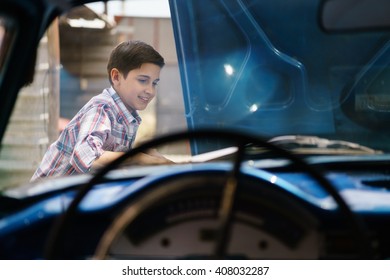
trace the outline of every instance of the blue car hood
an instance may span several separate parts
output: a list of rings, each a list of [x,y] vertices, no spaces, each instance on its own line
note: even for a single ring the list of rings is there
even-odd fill
[[[321,26],[319,16],[321,0],[266,0],[262,1],[250,0],[233,1],[225,0],[208,1],[190,0],[171,0],[171,13],[182,80],[187,122],[189,129],[213,127],[241,130],[269,138],[282,135],[313,135],[326,138],[356,142],[386,152],[390,152],[390,135],[387,128],[390,117],[390,95],[388,90],[390,79],[388,67],[390,59],[390,36],[388,31],[368,32],[328,32]],[[192,151],[196,154],[216,147],[203,142],[194,142]]]

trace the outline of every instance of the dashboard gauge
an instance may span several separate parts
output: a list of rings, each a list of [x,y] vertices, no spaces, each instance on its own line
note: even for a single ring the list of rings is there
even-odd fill
[[[173,179],[164,179],[147,187],[152,190],[130,206],[121,214],[107,231],[98,249],[98,258],[203,258],[212,257],[219,235],[220,220],[219,216],[221,195],[227,176],[226,172],[207,172],[203,174],[184,174],[177,176]],[[226,258],[241,259],[281,259],[298,258],[302,259],[319,258],[319,243],[320,236],[316,229],[316,220],[297,203],[287,199],[286,194],[277,189],[268,182],[250,176],[246,176],[239,181],[239,189],[235,201],[226,250]]]

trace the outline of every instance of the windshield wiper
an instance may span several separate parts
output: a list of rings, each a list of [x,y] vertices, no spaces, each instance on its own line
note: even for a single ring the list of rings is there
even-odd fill
[[[347,141],[339,140],[332,140],[315,136],[295,135],[287,135],[275,137],[269,140],[269,142],[286,149],[297,153],[304,154],[382,154],[383,152],[355,143]]]

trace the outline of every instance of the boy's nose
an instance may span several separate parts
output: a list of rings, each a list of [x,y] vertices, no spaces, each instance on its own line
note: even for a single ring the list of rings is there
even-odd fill
[[[154,86],[151,84],[152,85],[148,85],[146,88],[146,92],[151,95],[154,95],[156,90]]]

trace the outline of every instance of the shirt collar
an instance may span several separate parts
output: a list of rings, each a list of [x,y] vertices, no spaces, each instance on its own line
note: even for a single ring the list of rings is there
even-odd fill
[[[109,88],[107,88],[107,90],[110,95],[113,99],[119,108],[120,111],[128,122],[131,123],[136,122],[139,124],[140,124],[142,120],[140,116],[136,110],[129,111],[118,94],[117,93],[112,86]]]

